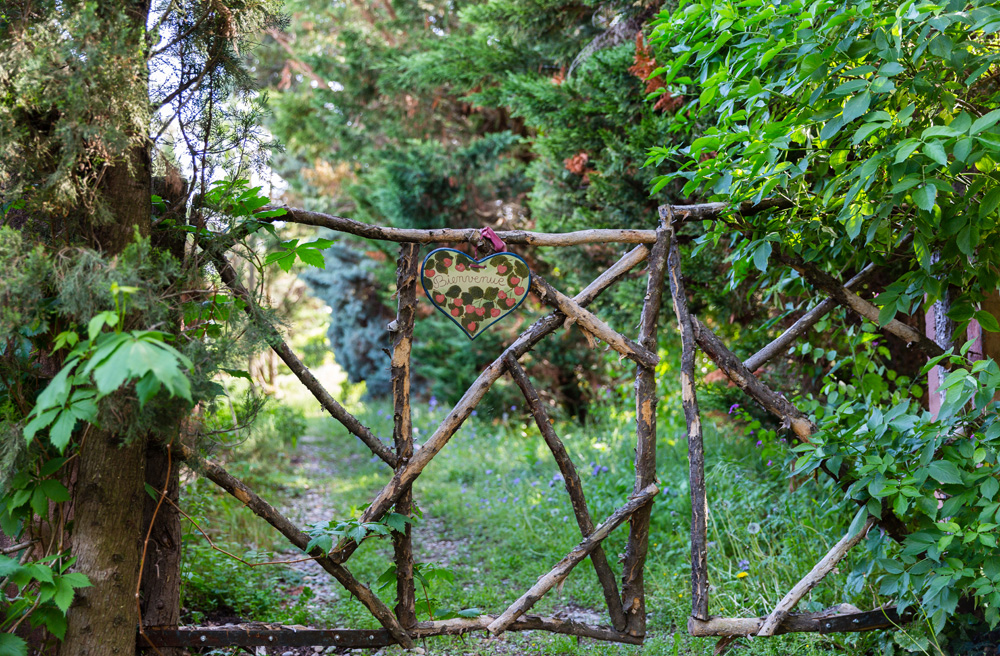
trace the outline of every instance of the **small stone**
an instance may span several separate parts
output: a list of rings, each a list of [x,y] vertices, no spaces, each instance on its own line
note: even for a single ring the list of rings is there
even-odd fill
[[[281,654],[281,656],[295,656],[293,651],[286,651]]]
[[[418,647],[414,647],[413,649],[409,650],[409,653],[416,654],[424,654],[425,652],[424,648]]]
[[[321,653],[324,651],[324,647],[320,646],[316,646],[312,648],[315,653]]]

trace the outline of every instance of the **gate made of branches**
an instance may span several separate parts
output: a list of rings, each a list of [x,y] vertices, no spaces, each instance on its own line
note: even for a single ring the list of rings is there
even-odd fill
[[[324,214],[291,209],[280,220],[328,228],[363,238],[400,242],[397,264],[397,316],[392,325],[391,379],[394,404],[394,427],[391,447],[346,410],[322,385],[268,322],[224,253],[210,253],[222,281],[241,299],[250,318],[268,332],[270,346],[325,409],[395,471],[360,517],[360,523],[378,522],[391,511],[409,516],[413,508],[412,486],[429,463],[442,450],[496,381],[507,373],[522,392],[532,416],[561,473],[581,535],[581,542],[514,602],[494,615],[426,622],[417,622],[411,525],[392,533],[396,579],[396,606],[392,610],[344,565],[360,544],[346,537],[327,552],[309,545],[309,535],[220,465],[184,448],[182,455],[210,479],[279,531],[291,544],[307,553],[373,614],[382,629],[320,629],[253,624],[223,627],[148,627],[140,630],[139,643],[142,647],[261,646],[413,647],[416,639],[484,630],[493,636],[508,631],[538,630],[640,645],[646,634],[646,604],[643,579],[653,502],[659,490],[656,475],[656,407],[657,323],[667,276],[682,341],[682,399],[687,425],[692,505],[691,554],[692,611],[687,629],[694,636],[720,636],[719,652],[737,637],[795,632],[848,632],[890,627],[907,620],[890,607],[863,612],[845,603],[818,613],[794,615],[789,612],[877,522],[896,539],[906,532],[890,513],[845,537],[763,618],[721,618],[708,615],[707,512],[701,422],[693,383],[696,345],[740,388],[783,422],[799,439],[807,441],[816,428],[805,414],[751,373],[777,355],[838,304],[877,321],[878,309],[852,291],[872,273],[870,266],[844,285],[806,263],[789,262],[828,297],[753,357],[741,362],[707,327],[689,313],[674,228],[683,221],[715,218],[730,208],[721,203],[661,207],[659,226],[654,230],[588,230],[570,233],[500,232],[498,237],[512,245],[559,247],[603,243],[635,246],[574,297],[568,297],[532,271],[532,290],[554,311],[531,325],[485,368],[425,443],[414,451],[410,403],[410,358],[415,319],[421,244],[468,243],[483,245],[477,229],[414,230],[379,227]],[[597,525],[589,512],[580,477],[519,359],[547,336],[572,323],[635,364],[636,427],[635,478],[632,494]],[[607,604],[610,626],[597,626],[551,617],[526,615],[533,605],[589,557]],[[648,262],[646,292],[635,340],[617,332],[585,308],[607,289],[643,262]],[[626,521],[630,524],[619,586],[601,542]],[[935,356],[941,348],[909,327],[894,321],[884,328]],[[772,202],[739,208],[744,215],[769,210]]]

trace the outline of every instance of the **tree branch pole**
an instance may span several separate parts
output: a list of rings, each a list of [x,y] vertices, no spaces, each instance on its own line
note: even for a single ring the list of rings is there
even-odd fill
[[[581,328],[594,337],[600,339],[622,355],[631,359],[640,365],[652,368],[660,361],[655,352],[632,341],[612,329],[595,315],[584,309],[572,299],[555,289],[540,276],[532,271],[532,282],[542,301],[558,310],[577,323]]]
[[[630,635],[643,636],[646,631],[646,610],[644,580],[644,568],[648,552],[651,506],[644,506],[631,517],[629,534],[623,561],[622,588],[622,604],[627,616],[627,631]],[[657,387],[655,367],[639,364],[636,371],[635,387],[636,397],[636,441],[634,494],[656,481],[656,427]],[[638,342],[645,349],[655,354],[657,350],[658,320],[662,304],[663,287],[668,250],[673,238],[671,223],[674,218],[669,208],[660,215],[656,244],[651,249],[647,277],[647,287],[640,319]]]
[[[248,291],[239,283],[235,269],[226,257],[208,252],[222,280],[245,304],[244,311],[267,333],[270,346],[300,381],[329,413],[370,448],[373,453],[391,467],[396,467],[396,456],[387,446],[356,418],[340,405],[296,355],[273,326],[261,317],[256,310],[256,304]]]
[[[668,265],[672,300],[682,344],[681,382],[682,400],[688,434],[689,484],[692,504],[691,549],[692,618],[707,620],[709,603],[707,553],[707,498],[704,468],[704,453],[702,429],[694,382],[695,332],[694,323],[687,306],[687,298],[682,276],[680,255],[676,242],[671,239]]]
[[[815,264],[805,262],[797,258],[782,257],[783,261],[796,270],[814,286],[824,291],[839,303],[849,308],[861,316],[879,325],[879,310],[875,305],[852,292],[830,275],[818,268]],[[941,347],[914,328],[903,323],[895,318],[881,328],[886,332],[893,335],[918,348],[929,358],[941,355],[945,352]]]
[[[775,357],[785,352],[789,346],[837,306],[838,302],[831,298],[827,298],[810,310],[779,336],[745,361],[744,365],[749,371],[754,372]],[[851,290],[862,285],[872,278],[877,269],[873,263],[870,263],[844,285],[845,289]]]
[[[397,289],[398,305],[391,368],[392,389],[394,404],[394,439],[398,471],[404,467],[413,454],[413,439],[410,400],[410,365],[416,301],[416,290],[419,267],[419,247],[416,243],[401,244],[397,267]],[[414,572],[414,560],[412,546],[412,527],[408,522],[403,532],[393,532],[394,561],[396,566],[396,581],[397,603],[395,611],[402,625],[408,628],[416,624]],[[409,517],[413,510],[413,488],[408,488],[400,496],[395,505],[396,512]]]
[[[588,507],[579,475],[563,443],[553,429],[548,416],[536,391],[526,373],[510,353],[503,359],[509,373],[522,392],[543,438],[553,455],[564,481],[582,536],[585,538],[593,533],[595,528]],[[614,576],[603,548],[599,544],[590,555],[591,560],[602,588],[614,628],[619,631],[623,631],[626,625],[626,621]]]
[[[867,535],[868,531],[875,523],[874,518],[869,518],[863,528],[853,535],[849,533],[844,535],[824,557],[814,566],[810,572],[791,589],[768,616],[758,632],[757,636],[772,636],[798,602],[829,573],[846,555],[851,549]]]
[[[561,327],[567,321],[564,314],[556,312],[538,320],[481,373],[441,424],[410,460],[377,495],[359,521],[368,522],[379,520],[397,500],[404,489],[412,484],[429,462],[446,444],[479,403],[494,382],[500,378],[506,370],[503,359],[509,354],[516,358],[523,356],[546,336]],[[605,290],[648,256],[650,250],[644,246],[639,246],[628,253],[583,290],[574,300],[582,306],[586,306]],[[329,555],[337,562],[345,562],[358,546],[351,540],[343,540]]]
[[[260,497],[241,481],[230,474],[221,466],[211,461],[198,459],[204,475],[242,503],[280,532],[292,544],[304,552],[309,541],[309,537],[276,509]],[[357,581],[347,569],[323,555],[322,549],[314,548],[307,553],[315,558],[316,562],[336,579],[369,610],[398,643],[408,648],[413,648],[413,641],[396,619],[392,612],[368,587]],[[181,447],[182,457],[190,462],[196,459],[195,453],[189,447]]]
[[[651,502],[660,490],[655,484],[651,484],[616,511],[581,542],[548,573],[539,578],[535,584],[497,618],[486,627],[494,635],[501,633],[551,589],[563,581],[577,564],[589,556],[592,552],[610,533],[639,509]]]
[[[480,240],[479,229],[437,229],[431,230],[405,229],[377,226],[346,218],[284,206],[264,206],[260,211],[280,209],[287,210],[285,215],[264,220],[289,222],[326,228],[368,239],[401,242],[430,243],[476,243]],[[497,236],[507,244],[555,247],[602,243],[654,244],[657,238],[655,230],[633,230],[629,229],[609,230],[594,229],[565,233],[540,233],[520,230],[498,232]],[[686,221],[713,219],[732,207],[726,203],[704,203],[700,204],[677,206],[663,206],[671,209],[675,215]],[[740,215],[747,216],[773,210],[789,209],[791,205],[788,201],[779,198],[765,200],[757,204],[745,203],[739,209]]]

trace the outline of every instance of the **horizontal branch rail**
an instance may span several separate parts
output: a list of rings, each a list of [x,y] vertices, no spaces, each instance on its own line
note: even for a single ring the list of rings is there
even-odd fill
[[[816,613],[791,615],[775,630],[775,635],[791,633],[819,633],[824,634],[837,633],[858,632],[897,627],[912,620],[912,613],[907,613],[901,616],[893,606],[869,611],[861,611],[848,604],[842,604],[833,608]],[[766,617],[748,618],[731,618],[713,617],[706,621],[699,620],[693,617],[688,620],[688,633],[694,637],[727,636],[756,636],[766,620]]]
[[[433,243],[456,243],[467,242],[480,243],[479,229],[409,229],[378,226],[343,217],[286,206],[266,206],[262,210],[285,209],[287,214],[266,220],[290,222],[321,227],[369,239],[400,242]],[[604,243],[652,244],[656,242],[656,230],[612,229],[594,229],[565,233],[545,233],[517,230],[496,232],[506,244],[557,247]],[[684,220],[699,220],[712,219],[730,208],[728,203],[704,203],[689,205],[669,206],[675,215]],[[745,203],[741,206],[740,215],[751,215],[773,209],[786,209],[792,206],[783,199],[769,199],[756,204]]]
[[[335,629],[324,629],[270,625],[256,623],[252,624],[217,627],[188,626],[184,627],[147,627],[144,633],[156,647],[240,647],[283,646],[361,648],[376,648],[399,644],[387,630]],[[642,640],[603,626],[594,626],[553,617],[525,616],[509,626],[507,631],[527,631],[538,630],[599,640],[641,645]],[[409,635],[416,639],[440,636],[464,634],[484,630],[496,617],[484,615],[477,618],[421,622],[410,630]]]

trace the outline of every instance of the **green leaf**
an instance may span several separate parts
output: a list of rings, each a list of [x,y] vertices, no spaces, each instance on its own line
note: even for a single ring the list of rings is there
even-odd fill
[[[986,311],[980,310],[975,313],[974,317],[983,329],[989,332],[1000,332],[1000,323],[993,315]]]
[[[980,491],[983,497],[988,500],[992,500],[1000,488],[1000,482],[998,482],[997,478],[991,476],[984,480],[980,487]]]
[[[58,608],[65,614],[68,610],[72,602],[74,595],[74,589],[72,585],[61,577],[55,580],[56,591],[53,597],[53,600]]]
[[[70,499],[70,495],[66,487],[60,482],[54,479],[46,479],[39,484],[39,488],[45,495],[49,499],[57,503],[68,501]]]
[[[897,306],[895,301],[894,301],[885,305],[880,309],[878,319],[880,327],[884,327],[894,318],[897,311]]]
[[[15,635],[8,633],[0,633],[0,656],[27,656],[28,652],[28,647],[25,641],[21,638]]]
[[[849,123],[867,112],[870,106],[872,96],[870,92],[866,91],[851,98],[845,105],[843,111],[843,118],[844,124]]]
[[[980,203],[978,216],[982,219],[994,212],[1000,204],[1000,186],[995,187],[985,194],[982,202]]]
[[[307,264],[321,269],[325,269],[325,259],[320,251],[310,248],[303,248],[298,249],[296,252],[300,260]]]
[[[935,204],[937,190],[935,186],[931,184],[926,184],[913,193],[913,197],[915,202],[920,209],[927,211],[932,211]]]
[[[848,530],[848,535],[852,536],[856,535],[860,532],[868,518],[868,512],[866,507],[861,507],[855,516]]]
[[[22,566],[14,559],[6,556],[0,555],[0,578],[8,577],[14,573],[21,570]]]
[[[769,258],[772,251],[772,247],[769,241],[764,241],[754,250],[753,260],[756,267],[762,272],[766,272]]]
[[[48,426],[56,417],[60,413],[60,408],[53,408],[42,413],[28,422],[24,429],[24,437],[26,441],[30,442],[38,431]]]
[[[1000,119],[1000,109],[990,112],[975,121],[972,125],[969,131],[970,135],[974,136],[981,132],[994,126]]]
[[[879,74],[885,77],[891,77],[903,72],[905,69],[903,65],[897,62],[887,62],[880,67]]]
[[[49,433],[50,441],[58,450],[60,454],[64,451],[72,436],[72,432],[77,422],[76,418],[70,410],[65,410],[60,413],[58,418],[50,429]]]
[[[945,460],[937,460],[930,463],[928,468],[930,476],[942,484],[962,484],[961,472],[953,462]]]
[[[948,166],[948,157],[942,144],[938,141],[934,141],[926,144],[923,148],[923,153],[938,164],[942,166]]]

